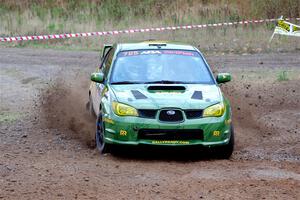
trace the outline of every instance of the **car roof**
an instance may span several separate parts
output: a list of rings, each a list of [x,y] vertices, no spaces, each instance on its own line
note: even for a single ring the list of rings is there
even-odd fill
[[[134,50],[138,50],[157,49],[165,49],[184,50],[196,50],[196,48],[190,45],[178,42],[163,41],[155,40],[149,40],[147,41],[138,42],[128,43],[123,43],[117,44],[119,51]]]

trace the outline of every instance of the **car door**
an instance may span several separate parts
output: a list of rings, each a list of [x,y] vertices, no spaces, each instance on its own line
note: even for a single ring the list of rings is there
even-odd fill
[[[102,94],[103,94],[103,90],[106,86],[105,87],[107,80],[107,76],[112,63],[113,57],[115,52],[113,48],[111,48],[104,57],[98,71],[103,72],[104,76],[104,82],[102,83],[95,83],[95,90],[91,92],[93,96],[93,106],[94,110],[97,115],[99,114],[99,110],[101,102]]]

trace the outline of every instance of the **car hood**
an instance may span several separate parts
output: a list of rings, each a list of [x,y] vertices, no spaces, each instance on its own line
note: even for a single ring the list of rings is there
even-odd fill
[[[134,84],[131,85],[110,85],[111,90],[115,97],[118,102],[127,104],[132,106],[138,109],[154,109],[169,108],[192,109],[203,109],[209,106],[217,103],[222,101],[223,97],[218,85],[194,84],[177,85],[171,84],[165,85],[156,84],[154,85]]]

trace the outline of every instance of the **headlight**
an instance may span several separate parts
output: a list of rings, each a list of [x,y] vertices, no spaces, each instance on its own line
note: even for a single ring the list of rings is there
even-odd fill
[[[216,104],[211,106],[207,108],[203,111],[203,117],[219,117],[223,115],[225,111],[225,106],[223,102]]]
[[[138,113],[136,109],[132,107],[121,103],[115,102],[113,102],[112,105],[113,110],[116,115],[121,116],[138,116]]]

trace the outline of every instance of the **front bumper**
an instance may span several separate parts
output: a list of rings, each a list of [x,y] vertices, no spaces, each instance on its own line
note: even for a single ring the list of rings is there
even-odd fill
[[[111,115],[105,114],[103,117],[104,125],[105,129],[104,130],[105,142],[112,144],[131,145],[137,145],[141,144],[150,145],[175,146],[189,146],[194,145],[211,146],[215,146],[224,145],[228,144],[231,134],[230,130],[231,122],[229,114],[226,113],[223,117],[213,117],[194,119],[186,120],[180,123],[173,123],[161,122],[156,119],[152,119],[137,117],[120,117],[115,115]],[[200,139],[190,139],[186,140],[176,139],[143,139],[139,138],[139,131],[143,129],[170,130],[202,130],[203,137]]]

